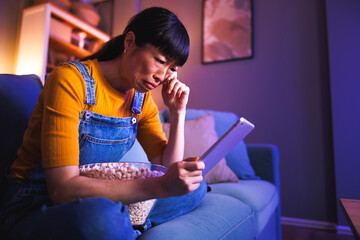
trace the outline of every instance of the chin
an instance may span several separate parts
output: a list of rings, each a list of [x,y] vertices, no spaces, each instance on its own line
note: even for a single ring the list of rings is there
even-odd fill
[[[135,89],[134,87],[135,90],[141,93],[145,93],[149,91],[150,91],[150,90],[143,88],[136,87]]]

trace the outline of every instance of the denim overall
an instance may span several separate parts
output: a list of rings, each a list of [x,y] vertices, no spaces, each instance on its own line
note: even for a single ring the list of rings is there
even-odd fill
[[[87,93],[85,103],[88,107],[89,110],[85,110],[81,112],[79,129],[80,165],[101,162],[118,162],[122,157],[134,144],[136,137],[138,121],[136,116],[141,114],[141,109],[144,98],[144,93],[140,93],[135,91],[132,108],[133,116],[125,118],[115,118],[101,115],[90,111],[93,105],[96,105],[95,96],[95,81],[89,74],[87,69],[81,62],[69,62],[74,65],[75,65],[82,75],[85,81]]]
[[[88,198],[53,206],[47,192],[43,168],[39,166],[33,170],[23,182],[18,182],[8,178],[8,189],[3,201],[2,208],[0,212],[0,222],[4,232],[9,233],[9,239],[134,239],[139,235],[139,231],[133,231],[126,207],[121,202],[115,203],[105,198]],[[79,62],[68,62],[77,68],[84,78],[87,93],[85,102],[87,109],[80,114],[79,135],[79,142],[80,154],[79,165],[101,162],[117,162],[133,146],[136,137],[138,120],[136,116],[140,114],[145,94],[135,91],[132,108],[133,116],[125,118],[117,118],[105,116],[91,112],[92,106],[96,104],[95,97],[95,82],[84,65]],[[146,228],[152,225],[157,225],[190,211],[198,205],[206,193],[206,185],[203,181],[200,187],[192,193],[183,196],[158,200],[149,218]]]

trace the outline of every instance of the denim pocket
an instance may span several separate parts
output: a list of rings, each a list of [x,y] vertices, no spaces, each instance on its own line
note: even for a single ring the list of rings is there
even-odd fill
[[[130,149],[134,141],[135,140],[129,137],[122,139],[102,139],[93,137],[86,134],[83,134],[80,140],[79,147],[80,145],[80,165],[92,163],[105,162],[114,162],[119,161],[124,154]]]
[[[121,144],[129,142],[131,139],[132,138],[128,138],[117,140],[113,140],[101,139],[90,136],[86,134],[84,134],[81,139],[80,142],[80,147],[87,142],[98,144],[108,145]]]

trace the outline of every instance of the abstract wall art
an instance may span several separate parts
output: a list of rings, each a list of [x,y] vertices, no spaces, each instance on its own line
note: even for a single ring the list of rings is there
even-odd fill
[[[202,63],[206,64],[211,63],[251,58],[253,57],[253,23],[252,0],[204,0],[203,4],[202,55]]]

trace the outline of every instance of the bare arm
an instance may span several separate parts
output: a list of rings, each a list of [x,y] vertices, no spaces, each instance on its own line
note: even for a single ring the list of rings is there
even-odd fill
[[[191,158],[172,165],[164,176],[144,179],[126,180],[110,180],[90,178],[79,175],[79,166],[70,166],[45,169],[46,180],[49,194],[54,204],[58,204],[73,201],[79,198],[98,197],[104,197],[117,202],[121,202],[125,204],[156,198],[164,198],[172,196],[180,196],[190,192],[196,189],[202,180],[201,172],[205,165],[200,161],[195,161]]]
[[[162,165],[169,166],[174,163],[183,160],[184,148],[184,130],[185,114],[185,110],[184,112],[178,113],[171,113],[170,116],[170,129],[169,133],[168,144],[166,147],[162,156],[162,162],[161,160]]]
[[[184,148],[184,128],[186,111],[186,107],[188,100],[190,89],[184,84],[180,82],[177,78],[177,74],[175,74],[171,80],[166,81],[163,85],[162,94],[164,102],[168,107],[170,112],[170,127],[168,143],[161,158],[162,165],[169,166],[174,163],[183,160]],[[154,159],[155,161],[159,161],[159,159]]]

